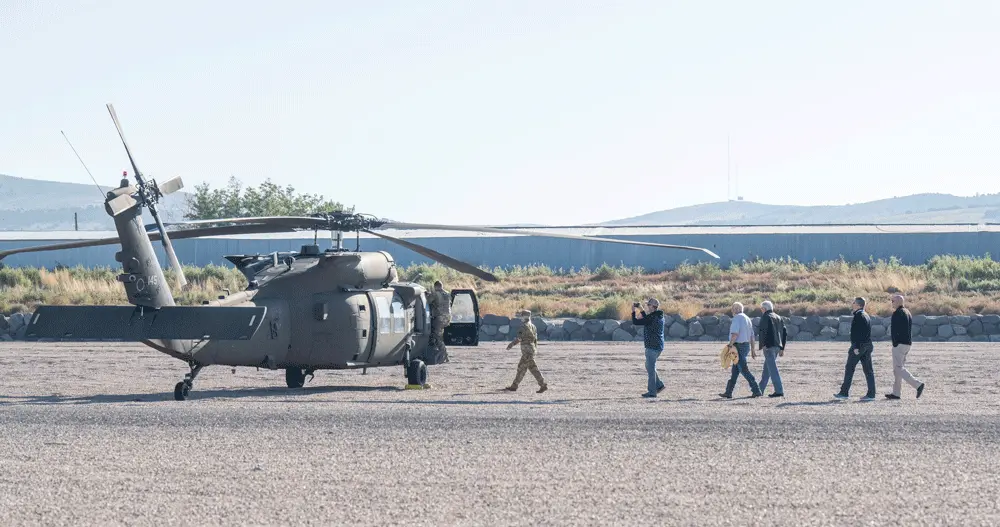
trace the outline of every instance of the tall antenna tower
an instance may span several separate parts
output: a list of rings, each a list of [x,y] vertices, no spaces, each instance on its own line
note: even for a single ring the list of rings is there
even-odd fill
[[[730,137],[731,136],[727,135],[727,201],[732,201],[732,180],[730,168],[731,167],[730,146]]]

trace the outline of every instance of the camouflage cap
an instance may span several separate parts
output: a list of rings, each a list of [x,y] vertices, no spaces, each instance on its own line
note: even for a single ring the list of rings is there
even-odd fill
[[[531,315],[531,311],[529,310],[521,310],[520,312],[519,310],[518,316],[526,316],[530,317]]]

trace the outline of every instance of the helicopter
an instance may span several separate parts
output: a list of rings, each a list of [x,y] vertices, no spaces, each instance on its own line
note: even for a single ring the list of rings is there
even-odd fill
[[[25,340],[138,342],[188,364],[189,371],[174,387],[174,400],[188,399],[197,375],[209,365],[284,369],[287,388],[300,388],[319,370],[361,369],[402,366],[409,385],[426,386],[428,365],[440,363],[431,350],[432,329],[428,293],[420,284],[400,281],[394,258],[386,251],[360,251],[360,238],[355,251],[344,247],[344,233],[367,233],[387,240],[458,271],[492,282],[500,281],[494,274],[426,247],[376,231],[380,229],[415,230],[424,229],[517,234],[697,251],[719,258],[706,248],[482,226],[439,225],[396,222],[369,215],[334,211],[302,216],[247,217],[201,220],[163,224],[156,207],[161,197],[184,188],[179,176],[159,184],[140,172],[111,103],[108,108],[133,170],[134,184],[125,171],[119,187],[107,192],[104,204],[116,227],[117,237],[34,246],[0,251],[0,260],[11,254],[121,244],[115,257],[122,267],[117,279],[123,284],[129,305],[38,305],[27,323]],[[151,242],[160,240],[180,289],[187,282],[170,240],[211,236],[285,232],[313,231],[314,243],[290,252],[223,256],[247,278],[246,290],[227,294],[195,306],[177,305]],[[473,289],[452,289],[452,323],[445,328],[445,343],[458,346],[478,346],[480,319],[478,300]],[[316,243],[319,230],[331,232],[331,247],[321,251]],[[148,209],[155,223],[143,225],[142,209]]]

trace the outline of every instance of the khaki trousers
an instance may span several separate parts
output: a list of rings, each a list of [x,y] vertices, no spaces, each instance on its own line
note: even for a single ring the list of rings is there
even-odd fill
[[[911,345],[904,344],[900,344],[892,348],[892,355],[894,380],[892,394],[900,397],[902,380],[904,380],[915,389],[919,387],[921,383],[905,368],[905,364]]]

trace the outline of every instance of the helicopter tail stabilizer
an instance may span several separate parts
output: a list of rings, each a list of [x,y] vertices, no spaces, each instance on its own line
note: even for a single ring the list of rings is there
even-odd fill
[[[39,306],[32,316],[26,330],[25,339],[50,339],[68,341],[84,341],[88,340],[109,341],[182,340],[249,340],[258,330],[266,315],[266,307],[171,306],[155,309],[127,306]]]

